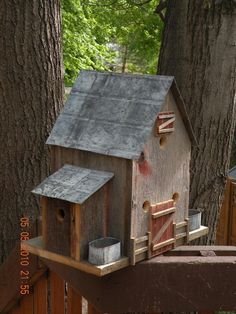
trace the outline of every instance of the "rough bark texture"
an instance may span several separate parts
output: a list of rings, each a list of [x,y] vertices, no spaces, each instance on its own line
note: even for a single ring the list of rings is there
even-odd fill
[[[49,153],[44,144],[50,130],[62,103],[61,55],[60,38],[60,0],[17,0],[13,1],[0,0],[0,114],[0,218],[0,262],[9,254],[20,234],[20,216],[30,216],[32,222],[38,213],[38,205],[36,199],[30,192],[49,172]]]
[[[211,244],[215,238],[215,231],[227,173],[229,165],[235,122],[236,61],[236,7],[233,1],[175,0],[169,0],[166,15],[166,22],[158,69],[158,74],[167,74],[175,76],[180,89],[187,106],[188,111],[199,145],[192,149],[190,207],[195,208],[200,208],[204,211],[203,224],[210,226],[209,238],[205,242]]]

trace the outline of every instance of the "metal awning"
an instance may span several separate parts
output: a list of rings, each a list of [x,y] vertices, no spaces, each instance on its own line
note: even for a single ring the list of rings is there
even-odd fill
[[[60,199],[74,203],[82,204],[92,195],[96,192],[110,180],[114,175],[113,173],[88,169],[70,165],[64,165],[62,168],[44,180],[39,186],[35,188],[32,192],[36,194],[52,198]]]

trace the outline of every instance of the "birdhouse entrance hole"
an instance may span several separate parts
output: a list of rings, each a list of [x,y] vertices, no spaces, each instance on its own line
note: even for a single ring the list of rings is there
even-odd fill
[[[145,201],[143,204],[143,207],[142,207],[144,211],[144,212],[148,212],[150,208],[150,206],[151,206],[149,201]]]
[[[56,209],[56,215],[57,219],[59,222],[63,222],[65,217],[65,210],[61,208],[57,208],[59,209]]]
[[[179,193],[175,192],[172,197],[172,198],[174,201],[174,203],[177,203],[179,199],[180,198]]]
[[[167,137],[165,136],[161,136],[160,141],[159,139],[160,148],[162,148],[162,150],[165,146],[167,142]]]

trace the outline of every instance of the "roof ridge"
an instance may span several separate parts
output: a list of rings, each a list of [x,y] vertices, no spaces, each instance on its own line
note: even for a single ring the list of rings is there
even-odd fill
[[[170,79],[174,80],[174,76],[168,75],[156,75],[146,74],[130,73],[112,72],[104,71],[100,71],[92,70],[82,69],[81,71],[80,69],[79,75],[81,72],[96,73],[107,75],[116,76],[121,76],[134,77],[142,79],[143,77],[148,78],[156,80],[156,79],[165,80]]]

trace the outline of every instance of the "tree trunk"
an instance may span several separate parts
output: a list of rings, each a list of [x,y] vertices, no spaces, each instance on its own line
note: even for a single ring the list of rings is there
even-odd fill
[[[45,141],[51,129],[59,109],[62,105],[61,51],[60,37],[61,33],[59,0],[18,0],[14,1],[2,0],[0,10],[0,125],[0,209],[0,262],[4,260],[20,237],[20,217],[29,216],[32,223],[38,213],[39,208],[35,197],[30,192],[49,172],[49,152],[45,145]]]
[[[235,123],[236,64],[236,10],[235,3],[231,0],[216,1],[196,0],[169,0],[166,15],[166,23],[160,56],[158,74],[174,75],[186,104],[199,146],[192,148],[190,208],[201,208],[203,212],[203,224],[208,225],[210,229],[208,238],[205,243],[210,244],[214,242],[217,222],[225,184],[229,163]]]

